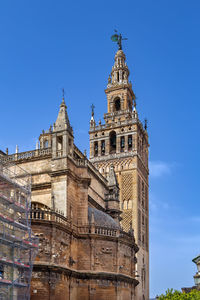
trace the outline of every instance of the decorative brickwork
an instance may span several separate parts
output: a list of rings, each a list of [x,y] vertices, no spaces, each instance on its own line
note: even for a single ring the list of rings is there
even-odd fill
[[[132,173],[124,173],[123,175],[122,173],[122,178],[121,191],[122,197],[121,197],[123,202],[126,201],[130,201],[128,200],[132,199],[133,195],[133,177]],[[122,206],[124,207],[125,210],[126,208],[126,206]]]
[[[130,230],[130,225],[132,221],[132,210],[130,209],[126,209],[125,211],[124,209],[121,215],[122,219],[121,224],[123,229],[127,232]]]

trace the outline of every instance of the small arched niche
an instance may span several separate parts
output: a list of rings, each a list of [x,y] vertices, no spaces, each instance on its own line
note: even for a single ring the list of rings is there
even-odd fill
[[[121,109],[121,100],[118,96],[116,99],[115,97],[114,104],[114,111],[120,111]]]
[[[117,132],[113,131],[111,132],[110,133],[110,153],[115,153],[116,151],[116,133]]]

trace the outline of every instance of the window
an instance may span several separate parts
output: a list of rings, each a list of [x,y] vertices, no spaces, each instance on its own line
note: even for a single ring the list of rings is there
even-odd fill
[[[45,140],[44,143],[44,148],[48,148],[48,140]]]
[[[124,136],[122,137],[121,138],[120,144],[121,148],[121,152],[125,151],[124,150],[125,144],[125,140]]]
[[[114,109],[115,111],[119,111],[121,109],[120,98],[116,98],[114,104]]]
[[[116,135],[115,131],[112,131],[110,134],[110,153],[115,153],[116,151]]]
[[[129,135],[128,138],[128,150],[132,150],[132,135]]]
[[[98,142],[95,142],[94,145],[94,156],[98,156]]]
[[[62,150],[62,142],[63,144],[62,136],[58,136],[57,139],[57,149],[58,151]]]
[[[101,142],[101,155],[105,155],[105,140],[104,140],[102,141]]]

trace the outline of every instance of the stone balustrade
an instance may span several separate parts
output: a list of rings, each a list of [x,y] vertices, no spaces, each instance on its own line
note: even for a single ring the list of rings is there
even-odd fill
[[[122,237],[126,239],[134,238],[132,237],[134,236],[130,234],[118,229],[110,227],[102,226],[98,226],[94,224],[88,225],[77,226],[73,225],[71,221],[67,218],[58,212],[54,211],[50,209],[32,209],[30,213],[30,219],[33,221],[37,221],[37,220],[57,223],[67,227],[67,228],[75,230],[79,235],[92,234],[104,236],[115,237]]]
[[[44,149],[32,150],[30,151],[22,152],[14,154],[3,156],[0,158],[5,162],[9,162],[21,160],[33,158],[38,157],[44,156],[48,156],[51,155],[52,151],[51,148],[46,148]]]

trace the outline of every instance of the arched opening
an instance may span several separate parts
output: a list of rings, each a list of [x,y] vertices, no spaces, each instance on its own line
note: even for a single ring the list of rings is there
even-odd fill
[[[97,140],[94,144],[94,156],[98,156],[98,143]]]
[[[105,140],[104,140],[102,141],[101,142],[101,155],[105,155]]]
[[[116,98],[114,102],[114,111],[119,111],[121,108],[120,98]]]
[[[124,152],[125,144],[125,138],[123,135],[120,140],[120,148],[121,152]]]
[[[113,130],[110,134],[110,153],[115,153],[116,151],[116,132],[114,131]]]
[[[44,143],[44,148],[48,148],[49,144],[48,145],[48,140],[45,140]]]

